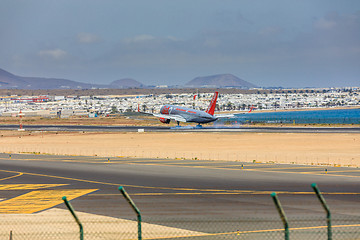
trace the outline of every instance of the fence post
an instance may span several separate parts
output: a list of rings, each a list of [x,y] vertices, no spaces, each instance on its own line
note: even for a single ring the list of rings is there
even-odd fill
[[[141,218],[141,214],[139,210],[136,206],[135,204],[125,190],[121,185],[119,188],[119,190],[135,212],[137,216],[138,226],[138,240],[142,240],[142,235],[141,224],[142,220]]]
[[[85,239],[83,237],[83,227],[79,219],[75,213],[75,212],[70,203],[67,199],[66,196],[63,196],[62,199],[64,202],[66,206],[69,210],[73,216],[75,220],[79,226],[80,240],[81,240]]]
[[[283,223],[285,232],[285,240],[289,240],[289,227],[287,219],[283,209],[281,205],[275,192],[273,192],[272,194],[271,192],[271,197],[272,197],[279,214]]]
[[[323,207],[326,212],[328,235],[328,240],[332,240],[332,235],[331,218],[331,213],[329,207],[327,205],[325,200],[319,190],[316,183],[314,183],[310,185],[314,190]]]

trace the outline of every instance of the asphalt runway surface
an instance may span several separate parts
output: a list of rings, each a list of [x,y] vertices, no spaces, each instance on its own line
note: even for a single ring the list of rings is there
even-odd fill
[[[259,132],[282,133],[360,133],[360,127],[244,127],[240,125],[234,126],[207,126],[205,125],[201,128],[197,128],[196,125],[192,126],[171,127],[167,126],[111,126],[89,125],[24,125],[23,128],[30,131],[75,131],[98,132],[136,132],[140,129],[144,129],[144,131],[149,132],[172,132],[176,131],[197,132]],[[15,130],[19,129],[19,125],[0,125],[0,130]]]
[[[0,154],[0,184],[3,185],[0,198],[8,200],[30,192],[31,187],[8,189],[3,187],[8,184],[39,184],[51,184],[41,189],[61,190],[66,189],[97,189],[92,192],[81,195],[72,201],[76,210],[110,216],[118,216],[120,212],[126,217],[134,214],[125,204],[122,208],[122,197],[118,190],[118,186],[123,186],[146,217],[175,217],[179,218],[204,217],[217,217],[221,218],[236,217],[274,217],[278,216],[270,195],[273,192],[277,192],[286,212],[290,216],[298,216],[323,215],[323,210],[311,187],[311,183],[317,183],[334,214],[338,214],[350,216],[360,216],[359,204],[360,200],[360,168],[345,168],[322,166],[306,166],[213,161],[183,160],[165,159],[138,159],[62,156],[40,155]],[[2,213],[6,212],[6,208],[2,208]],[[39,211],[47,209],[48,205]]]
[[[55,208],[66,209],[61,199],[64,195],[72,198],[71,203],[76,211],[117,218],[135,220],[135,214],[119,192],[118,187],[123,186],[141,211],[144,222],[154,222],[163,226],[180,228],[193,231],[212,232],[220,225],[221,231],[233,232],[237,229],[246,230],[282,229],[281,221],[270,194],[276,192],[292,227],[301,227],[301,229],[311,229],[315,226],[320,226],[322,231],[326,231],[325,213],[311,186],[312,183],[317,183],[331,210],[333,218],[347,220],[343,222],[333,222],[335,226],[351,225],[355,229],[356,236],[360,237],[360,183],[360,169],[323,166],[313,166],[216,161],[183,160],[171,159],[141,159],[65,156],[14,154],[0,153],[0,214],[14,213],[19,214],[33,214]],[[264,236],[257,237],[252,236],[248,239],[264,239]],[[297,221],[300,219],[310,219],[315,222]],[[281,230],[277,230],[279,235],[277,239],[282,239]],[[268,236],[268,239],[275,239],[275,236]],[[218,235],[211,239],[219,239]]]

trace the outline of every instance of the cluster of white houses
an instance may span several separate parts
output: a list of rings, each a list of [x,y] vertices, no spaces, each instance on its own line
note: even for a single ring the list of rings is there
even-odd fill
[[[0,116],[16,117],[21,112],[25,116],[31,116],[54,117],[65,118],[73,116],[86,116],[90,117],[103,116],[108,116],[113,114],[137,111],[138,107],[143,111],[152,112],[159,111],[162,104],[171,104],[205,110],[208,106],[213,93],[203,93],[195,95],[186,93],[187,94],[138,95],[140,96],[35,96],[0,96]],[[334,88],[332,89],[314,89],[310,90],[286,91],[287,90],[266,93],[240,94],[221,94],[221,89],[217,105],[217,111],[245,111],[253,105],[258,110],[294,109],[315,108],[325,108],[343,106],[360,106],[360,88],[354,88],[338,89]]]

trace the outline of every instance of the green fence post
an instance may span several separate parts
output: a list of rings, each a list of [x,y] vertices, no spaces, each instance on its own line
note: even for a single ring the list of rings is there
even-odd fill
[[[138,240],[142,240],[142,235],[141,224],[142,220],[141,218],[141,214],[139,210],[136,206],[135,204],[125,190],[121,185],[119,188],[119,190],[131,206],[132,208],[135,212],[137,216],[138,224]]]
[[[69,210],[73,216],[75,220],[79,226],[80,232],[79,230],[80,236],[80,240],[81,240],[85,239],[83,237],[83,227],[79,219],[75,213],[75,212],[70,203],[67,199],[66,196],[63,196],[62,199]]]
[[[332,240],[332,235],[331,218],[331,213],[329,207],[327,205],[325,200],[319,190],[316,183],[314,183],[310,185],[314,190],[324,209],[326,211],[328,235],[328,240]]]
[[[272,197],[277,209],[283,223],[285,232],[285,240],[289,240],[289,227],[287,219],[283,209],[281,205],[275,192],[274,191],[271,195],[271,197]]]

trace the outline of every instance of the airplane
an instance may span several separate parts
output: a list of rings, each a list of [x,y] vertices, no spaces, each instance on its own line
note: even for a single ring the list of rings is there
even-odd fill
[[[225,115],[225,114],[218,115],[214,115],[214,113],[218,96],[218,92],[216,91],[213,96],[211,101],[206,111],[203,111],[174,105],[170,105],[166,104],[160,108],[160,113],[151,113],[141,112],[138,104],[138,112],[146,114],[152,115],[159,118],[162,123],[169,124],[171,120],[177,121],[178,127],[180,122],[194,122],[198,124],[197,127],[202,127],[201,124],[213,122],[221,118],[225,118],[234,117],[234,115],[232,114]],[[252,107],[249,112],[251,112],[254,107]]]

